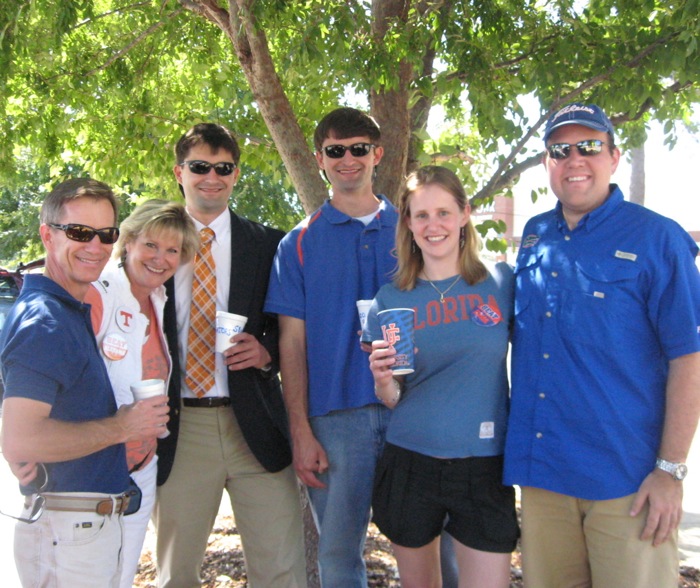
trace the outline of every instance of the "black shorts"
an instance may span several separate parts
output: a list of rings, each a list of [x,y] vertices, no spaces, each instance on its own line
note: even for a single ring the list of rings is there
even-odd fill
[[[374,521],[382,533],[392,542],[405,547],[417,548],[428,544],[441,534],[443,528],[460,543],[476,550],[499,553],[512,552],[515,548],[519,533],[513,488],[502,484],[503,456],[451,459],[438,459],[407,450],[387,443],[376,469],[372,504]]]

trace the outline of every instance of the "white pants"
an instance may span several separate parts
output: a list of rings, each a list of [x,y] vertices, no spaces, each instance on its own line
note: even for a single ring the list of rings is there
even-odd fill
[[[140,509],[136,513],[123,517],[124,534],[122,550],[122,567],[120,588],[132,588],[148,526],[155,502],[156,492],[157,456],[152,459],[142,470],[130,474],[141,490],[142,496]]]
[[[45,510],[38,521],[31,524],[18,521],[15,527],[14,552],[18,574],[23,587],[39,586],[49,588],[117,588],[121,572],[122,515],[100,515],[95,513],[52,511]],[[98,494],[82,493],[78,496],[103,496]],[[26,508],[23,515],[29,514]],[[73,497],[79,494],[69,493]]]

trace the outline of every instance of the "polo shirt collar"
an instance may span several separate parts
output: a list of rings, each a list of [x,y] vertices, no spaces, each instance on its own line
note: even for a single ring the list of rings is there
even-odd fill
[[[582,217],[574,230],[583,230],[590,232],[607,219],[624,201],[624,197],[621,190],[617,184],[610,184],[610,190],[609,195],[603,204]],[[563,233],[571,232],[563,215],[561,202],[557,201],[555,209],[559,230]]]
[[[333,206],[329,197],[324,203],[321,208],[321,212],[326,219],[332,224],[342,224],[354,220],[352,217],[342,212]],[[378,221],[381,226],[387,226],[393,224],[389,218],[387,212],[395,207],[384,195],[377,195],[380,201],[378,213],[374,220],[368,226],[368,227]]]
[[[29,274],[24,277],[23,289],[28,291],[33,290],[47,293],[62,301],[68,305],[72,306],[78,309],[82,309],[86,304],[78,300],[60,285],[50,278],[44,275],[36,274]]]

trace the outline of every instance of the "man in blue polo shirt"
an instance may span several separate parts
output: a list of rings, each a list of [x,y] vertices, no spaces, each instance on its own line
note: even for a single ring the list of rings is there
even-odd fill
[[[3,328],[0,345],[5,392],[3,411],[2,449],[5,458],[17,468],[18,477],[25,483],[34,476],[38,462],[41,475],[21,491],[26,495],[25,508],[15,530],[15,559],[22,586],[119,587],[122,516],[131,501],[124,493],[129,485],[124,443],[151,438],[162,432],[168,420],[165,395],[117,408],[106,369],[97,348],[90,320],[90,307],[82,302],[91,283],[99,277],[118,237],[116,200],[109,186],[92,179],[70,179],[58,185],[42,203],[40,233],[46,252],[45,275],[27,275],[22,291]]]
[[[505,483],[522,486],[524,579],[526,586],[541,588],[588,586],[607,588],[613,586],[668,588],[678,585],[677,527],[682,513],[682,481],[688,469],[684,465],[700,414],[700,278],[694,261],[699,249],[688,235],[673,221],[624,200],[620,188],[609,181],[620,159],[611,122],[598,106],[572,103],[551,116],[545,130],[546,153],[543,162],[549,174],[550,185],[559,202],[554,209],[527,222],[516,264],[515,326],[513,340],[512,399],[505,458]]]
[[[339,108],[327,115],[318,125],[314,138],[318,163],[332,187],[332,198],[284,237],[279,246],[271,275],[265,310],[279,315],[281,372],[292,437],[295,472],[308,489],[319,527],[319,562],[322,586],[352,588],[368,585],[362,553],[369,517],[375,462],[381,452],[389,412],[376,398],[366,353],[360,349],[358,333],[361,329],[355,303],[359,299],[372,299],[380,286],[388,282],[396,264],[392,254],[398,212],[385,197],[373,194],[372,176],[383,155],[378,125],[371,117],[353,108]]]

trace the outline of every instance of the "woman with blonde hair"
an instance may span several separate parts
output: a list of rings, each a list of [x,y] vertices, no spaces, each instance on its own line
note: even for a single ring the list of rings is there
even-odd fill
[[[113,258],[105,268],[98,281],[93,283],[85,300],[92,305],[91,315],[98,346],[108,371],[118,406],[135,403],[130,385],[141,380],[163,379],[166,391],[172,370],[167,342],[163,330],[163,310],[166,299],[164,283],[173,276],[180,264],[190,261],[199,247],[199,234],[182,204],[153,198],[138,206],[120,225],[120,236],[114,248]],[[140,510],[124,518],[121,588],[130,588],[133,584],[148,524],[155,501],[157,464],[156,445],[158,441],[154,438],[141,443],[127,443],[127,465],[142,494]]]
[[[373,342],[370,363],[378,396],[393,412],[387,433],[387,443],[376,470],[373,500],[374,521],[392,543],[403,587],[441,587],[439,544],[442,527],[453,537],[459,567],[459,587],[508,588],[511,554],[519,534],[512,488],[501,485],[508,393],[506,361],[513,300],[513,273],[506,263],[488,264],[479,259],[479,239],[470,219],[470,206],[458,177],[445,167],[427,166],[409,175],[399,201],[400,220],[397,229],[398,268],[393,282],[380,289],[369,313],[366,329]],[[377,312],[392,308],[414,308],[415,372],[402,376],[392,375],[395,351],[383,340]]]

